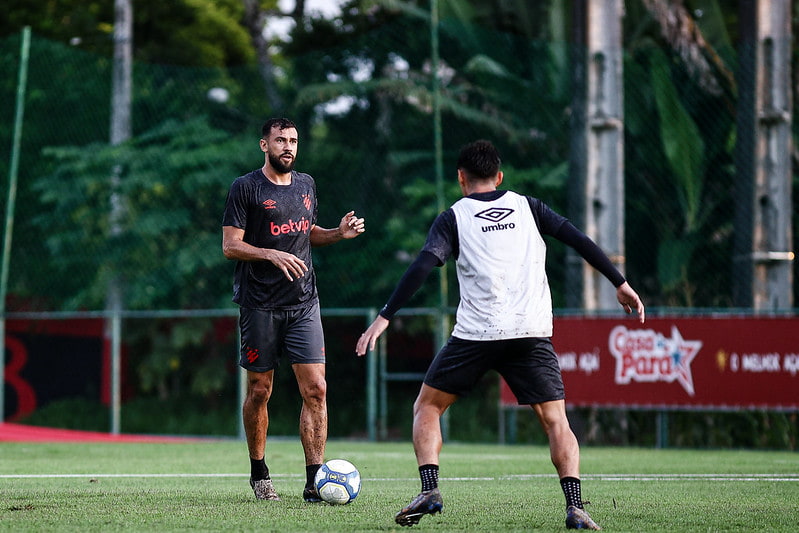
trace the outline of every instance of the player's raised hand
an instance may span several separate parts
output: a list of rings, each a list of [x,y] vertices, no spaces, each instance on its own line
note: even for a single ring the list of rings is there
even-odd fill
[[[354,211],[350,211],[342,217],[339,227],[339,231],[343,239],[352,239],[365,231],[365,223],[364,218],[359,218],[356,216]]]
[[[377,340],[381,334],[385,331],[389,324],[389,320],[383,317],[378,315],[374,321],[360,337],[356,344],[356,353],[359,357],[365,355],[367,351],[373,351]]]
[[[625,282],[617,288],[617,299],[624,309],[626,313],[631,314],[634,308],[638,314],[640,323],[645,323],[645,311],[644,306],[639,296],[631,287],[628,282]]]

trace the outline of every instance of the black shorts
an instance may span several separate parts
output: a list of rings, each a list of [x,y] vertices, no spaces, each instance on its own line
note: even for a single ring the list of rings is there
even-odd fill
[[[281,357],[285,354],[291,363],[325,363],[325,347],[319,306],[318,302],[310,307],[296,310],[268,310],[240,308],[241,349],[239,365],[249,371],[264,372],[277,368]]]
[[[445,346],[441,349],[432,362],[423,381],[426,385],[448,393],[463,396],[469,393],[489,370],[496,370],[506,381],[521,405],[535,404],[565,398],[563,382],[557,356],[549,338],[523,338],[488,341],[473,341],[450,337]]]

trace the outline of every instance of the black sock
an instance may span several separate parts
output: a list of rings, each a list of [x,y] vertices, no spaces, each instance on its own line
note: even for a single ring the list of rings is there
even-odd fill
[[[573,506],[583,510],[583,504],[581,494],[581,486],[579,478],[569,477],[560,478],[560,483],[566,499],[566,507]]]
[[[314,480],[317,472],[322,465],[320,464],[314,464],[312,465],[306,465],[306,488],[312,488],[314,485]]]
[[[439,466],[434,464],[428,464],[419,466],[419,470],[422,486],[422,492],[428,491],[438,487],[438,482]]]
[[[265,458],[257,459],[258,460],[250,458],[251,468],[251,479],[254,481],[265,479],[270,479],[269,470],[265,462]]]

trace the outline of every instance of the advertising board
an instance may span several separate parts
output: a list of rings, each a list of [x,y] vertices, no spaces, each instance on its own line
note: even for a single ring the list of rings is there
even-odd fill
[[[649,317],[644,325],[631,318],[556,317],[552,341],[560,361],[568,406],[625,407],[663,409],[729,409],[799,410],[799,317],[708,316],[704,317]],[[502,405],[517,405],[514,397],[503,380],[500,400]]]

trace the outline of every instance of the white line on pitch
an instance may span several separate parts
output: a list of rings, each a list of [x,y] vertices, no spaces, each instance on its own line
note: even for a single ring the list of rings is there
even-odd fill
[[[751,474],[585,474],[581,478],[603,481],[770,481],[799,482],[799,474],[776,474],[755,473]],[[247,477],[247,474],[237,473],[178,473],[168,474],[158,473],[112,474],[85,473],[87,474],[0,474],[0,479],[43,479],[66,478],[229,478],[236,478]],[[441,480],[470,482],[477,481],[519,480],[554,478],[555,474],[518,474],[512,475],[469,477],[442,477]],[[376,481],[414,481],[418,478],[402,477],[364,477],[363,480]],[[302,474],[285,474],[273,473],[271,477],[280,478],[301,478]]]

